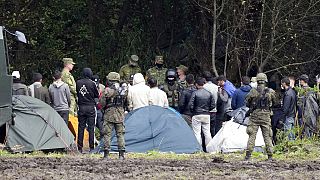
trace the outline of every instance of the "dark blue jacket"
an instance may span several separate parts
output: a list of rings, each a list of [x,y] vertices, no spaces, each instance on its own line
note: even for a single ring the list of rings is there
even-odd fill
[[[246,85],[242,86],[234,92],[234,94],[232,98],[231,106],[233,110],[237,109],[243,106],[245,106],[245,98],[246,96],[252,88],[250,85]]]
[[[295,110],[297,99],[295,91],[290,87],[285,91],[285,93],[283,99],[283,108],[282,106],[283,112],[285,117],[293,117],[294,119],[295,115]]]

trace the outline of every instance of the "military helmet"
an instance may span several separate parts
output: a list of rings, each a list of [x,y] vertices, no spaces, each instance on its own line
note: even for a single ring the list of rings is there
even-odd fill
[[[177,77],[176,71],[173,69],[168,69],[166,73],[166,79],[169,80],[175,80]]]
[[[258,73],[256,77],[257,82],[261,81],[268,82],[267,75],[264,73]]]
[[[107,75],[107,79],[111,81],[120,81],[120,77],[119,73],[115,72],[111,72]]]

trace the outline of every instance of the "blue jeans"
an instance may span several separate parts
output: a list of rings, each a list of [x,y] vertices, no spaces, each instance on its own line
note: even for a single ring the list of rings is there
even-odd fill
[[[284,132],[287,132],[285,133],[289,132],[288,136],[288,140],[294,140],[295,138],[295,136],[293,132],[292,132],[294,125],[294,117],[286,117],[284,124]]]

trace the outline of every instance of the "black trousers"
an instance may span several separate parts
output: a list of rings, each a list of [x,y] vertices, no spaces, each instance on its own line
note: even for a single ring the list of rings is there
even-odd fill
[[[68,125],[69,117],[69,110],[64,110],[66,111],[57,111],[57,112],[64,120],[67,125]]]
[[[216,113],[211,113],[210,116],[210,128],[211,136],[214,137],[220,129],[221,127],[219,129],[219,123],[217,118],[216,117]]]
[[[94,105],[90,105],[86,106],[83,105],[79,106],[78,117],[78,123],[79,121],[78,130],[78,140],[77,142],[78,146],[78,150],[82,151],[83,145],[84,131],[86,127],[87,126],[88,126],[87,129],[89,133],[89,145],[90,149],[93,149],[94,147],[94,131],[96,116],[96,108]]]

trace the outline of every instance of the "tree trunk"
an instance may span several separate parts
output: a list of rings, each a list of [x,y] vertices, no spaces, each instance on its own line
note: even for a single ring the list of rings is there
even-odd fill
[[[217,30],[217,4],[216,0],[214,0],[214,5],[213,18],[213,22],[212,39],[212,65],[213,71],[215,75],[215,76],[219,76],[216,66],[215,51],[216,40]]]

